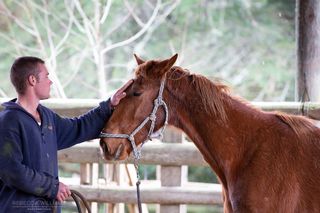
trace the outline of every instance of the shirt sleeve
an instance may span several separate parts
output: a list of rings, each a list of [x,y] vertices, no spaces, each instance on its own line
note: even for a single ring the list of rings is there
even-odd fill
[[[57,140],[58,150],[70,147],[74,145],[85,141],[94,139],[98,137],[107,120],[108,120],[112,113],[110,99],[107,100],[100,103],[99,106],[91,110],[85,114],[79,117],[73,118],[63,118],[56,114],[55,115],[55,123],[57,136]]]
[[[11,130],[0,130],[0,134],[1,138],[0,143],[0,179],[8,186],[37,196],[46,197],[51,199],[55,199],[58,191],[59,182],[58,178],[53,177],[48,174],[40,172],[30,168],[23,164],[23,155],[21,149],[21,144],[19,135],[15,132]]]

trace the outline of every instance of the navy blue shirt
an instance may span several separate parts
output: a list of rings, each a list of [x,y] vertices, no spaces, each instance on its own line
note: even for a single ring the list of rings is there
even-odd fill
[[[37,109],[41,118],[41,125],[39,125],[33,116],[16,103],[15,99],[3,104],[5,108],[0,114],[0,212],[52,212],[51,207],[57,195],[59,182],[58,177],[58,167],[57,150],[70,147],[81,142],[97,138],[105,123],[111,114],[110,100],[101,102],[99,106],[93,109],[87,113],[77,118],[63,118],[49,109],[39,104]]]

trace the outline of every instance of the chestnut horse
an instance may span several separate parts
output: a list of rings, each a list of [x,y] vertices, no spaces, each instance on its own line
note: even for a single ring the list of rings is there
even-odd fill
[[[135,55],[138,66],[136,67],[134,83],[126,90],[127,95],[116,108],[103,130],[104,133],[113,133],[131,136],[132,141],[138,146],[148,137],[148,132],[152,125],[148,122],[137,130],[137,128],[154,109],[155,99],[159,99],[161,93],[161,98],[167,105],[169,115],[168,124],[179,128],[189,136],[198,148],[221,182],[223,189],[224,206],[225,212],[279,212],[283,213],[296,212],[320,212],[320,130],[304,117],[272,112],[264,112],[251,106],[245,101],[234,97],[229,94],[226,86],[216,82],[212,82],[203,76],[190,73],[186,70],[173,65],[177,58],[177,54],[169,59],[145,61]],[[126,159],[133,149],[128,137],[121,138],[102,138],[100,143],[106,159],[121,160]],[[164,125],[166,116],[165,108],[159,107],[156,114],[155,131],[159,129]],[[163,93],[158,91],[162,84]],[[130,134],[135,130],[135,135]]]

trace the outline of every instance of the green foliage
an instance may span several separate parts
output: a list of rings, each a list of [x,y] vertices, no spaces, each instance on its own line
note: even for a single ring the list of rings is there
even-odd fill
[[[69,97],[78,98],[92,98],[107,97],[109,91],[116,88],[122,82],[131,77],[134,64],[132,55],[134,51],[146,59],[170,57],[175,52],[179,53],[179,64],[193,72],[200,73],[210,77],[217,77],[223,79],[241,95],[250,100],[293,100],[295,60],[294,25],[294,13],[295,1],[291,0],[280,1],[270,0],[226,0],[222,1],[214,0],[183,0],[178,4],[173,0],[166,0],[157,6],[159,10],[156,17],[149,26],[140,36],[136,36],[150,20],[156,6],[156,1],[148,2],[140,0],[127,2],[114,0],[104,21],[102,20],[107,1],[80,1],[79,5],[72,1],[29,1],[21,2],[5,0],[0,10],[0,43],[2,47],[0,53],[2,60],[0,64],[1,89],[3,94],[13,97],[14,93],[7,79],[10,66],[14,58],[21,55],[34,55],[44,58],[50,66],[50,71],[56,73],[62,86],[61,90]],[[131,39],[133,40],[108,51],[101,55],[103,51],[111,45]],[[104,84],[100,81],[102,77],[107,77]],[[61,94],[52,94],[59,97]],[[83,88],[80,92],[79,87]]]
[[[188,169],[188,180],[192,182],[196,182],[211,183],[219,183],[217,178],[215,174],[213,172],[211,168],[207,167],[199,167],[189,166]]]
[[[224,212],[223,209],[223,207],[221,206],[215,205],[217,206],[206,206],[192,205],[188,205],[187,212],[188,213],[220,213]]]
[[[201,167],[189,166],[188,169],[188,181],[194,182],[211,183],[219,183],[219,182],[216,176],[213,172],[211,168],[207,167]],[[139,168],[139,172],[141,179],[150,180],[155,180],[156,178],[156,165],[140,165]]]
[[[156,180],[156,165],[140,165],[139,168],[139,172],[141,179],[146,180]]]

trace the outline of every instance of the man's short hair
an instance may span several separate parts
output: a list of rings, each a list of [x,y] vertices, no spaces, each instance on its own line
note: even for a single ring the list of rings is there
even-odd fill
[[[38,79],[40,70],[39,69],[38,65],[40,64],[44,64],[45,62],[41,59],[36,57],[28,56],[23,56],[25,57],[20,57],[15,60],[11,68],[10,75],[10,79],[18,94],[24,94],[27,86],[27,82],[26,80],[28,79],[30,75],[34,75],[38,81]]]

